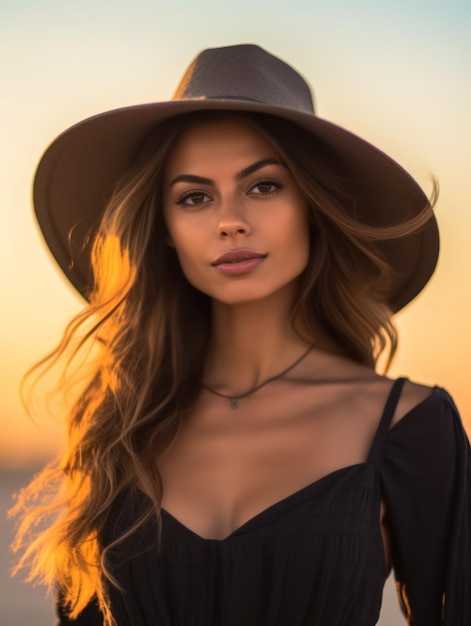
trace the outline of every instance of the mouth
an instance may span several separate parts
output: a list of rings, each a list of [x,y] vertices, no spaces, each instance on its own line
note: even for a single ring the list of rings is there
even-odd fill
[[[261,264],[262,264],[268,255],[255,252],[251,250],[243,249],[229,251],[219,257],[212,265],[220,272],[225,275],[234,277],[246,275],[256,269]]]
[[[225,253],[216,259],[212,264],[213,266],[242,263],[247,261],[264,259],[268,255],[245,249],[239,249],[237,250],[231,250]]]

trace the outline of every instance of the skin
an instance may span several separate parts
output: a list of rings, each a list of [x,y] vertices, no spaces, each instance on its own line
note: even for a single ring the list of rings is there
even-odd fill
[[[282,290],[284,300],[292,293],[291,285],[308,264],[309,240],[307,229],[307,203],[286,167],[278,163],[278,156],[271,146],[242,122],[234,120],[201,125],[189,130],[178,143],[167,165],[165,180],[165,216],[172,243],[176,249],[181,266],[189,282],[216,302],[227,305],[237,305],[265,299]],[[219,271],[212,263],[226,251],[244,247],[267,256],[256,270],[238,276],[229,276]],[[207,181],[185,181],[190,175]]]
[[[164,210],[171,243],[175,248],[182,268],[189,282],[213,299],[213,336],[208,357],[208,370],[218,370],[220,362],[231,365],[225,367],[228,380],[237,381],[237,391],[252,388],[278,371],[273,371],[273,363],[279,361],[286,367],[297,358],[308,345],[291,328],[289,313],[296,289],[296,283],[308,260],[307,203],[286,167],[275,163],[266,164],[240,179],[240,173],[268,160],[276,161],[278,156],[272,146],[244,122],[236,119],[203,124],[190,129],[178,142],[167,164],[164,181]],[[242,247],[267,256],[254,271],[238,276],[225,275],[212,265],[222,253]],[[212,184],[185,182],[177,179],[188,175],[211,179]]]
[[[299,277],[306,265],[309,252],[307,204],[289,171],[280,163],[274,147],[247,122],[236,117],[197,124],[182,135],[169,158],[164,175],[164,215],[169,234],[168,244],[174,247],[187,280],[211,298],[213,313],[212,334],[203,377],[204,382],[222,393],[235,395],[247,391],[290,366],[310,345],[303,337],[303,328],[292,328],[290,313]],[[223,539],[257,513],[337,469],[365,461],[392,381],[343,356],[318,324],[316,346],[293,371],[243,399],[236,414],[227,401],[205,390],[189,413],[174,444],[156,460],[164,488],[161,506],[202,538]],[[222,273],[212,264],[225,251],[242,247],[266,255],[263,261],[249,272],[235,276]],[[392,426],[431,392],[428,387],[406,383]],[[378,511],[384,540],[386,568],[391,564],[384,502]],[[269,159],[271,160],[242,177],[241,172]]]

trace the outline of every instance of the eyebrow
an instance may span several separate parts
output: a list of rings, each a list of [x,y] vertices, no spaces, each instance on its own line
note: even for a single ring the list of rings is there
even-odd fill
[[[273,158],[267,158],[256,162],[256,163],[250,165],[239,172],[235,174],[235,179],[239,181],[264,167],[270,165],[277,165],[286,167],[286,164],[281,160]],[[197,183],[198,184],[214,186],[214,181],[208,178],[189,174],[183,174],[176,177],[171,181],[169,187],[179,182]]]

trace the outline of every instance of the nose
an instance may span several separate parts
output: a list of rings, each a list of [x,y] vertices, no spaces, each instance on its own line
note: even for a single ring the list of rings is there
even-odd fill
[[[218,235],[222,238],[227,238],[239,236],[247,236],[251,231],[249,223],[241,210],[241,208],[236,206],[233,201],[230,206],[222,208],[218,224]]]

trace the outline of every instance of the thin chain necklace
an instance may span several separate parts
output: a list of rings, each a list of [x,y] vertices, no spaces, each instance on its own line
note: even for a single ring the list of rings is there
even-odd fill
[[[252,394],[264,386],[276,380],[281,378],[299,364],[311,351],[314,347],[313,343],[295,362],[278,374],[269,378],[255,387],[241,394],[233,395],[224,394],[215,390],[206,384],[201,385],[215,395],[229,400],[232,409],[237,409],[240,405],[239,400]]]

